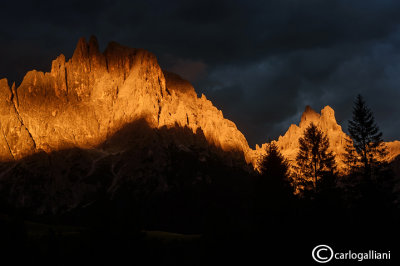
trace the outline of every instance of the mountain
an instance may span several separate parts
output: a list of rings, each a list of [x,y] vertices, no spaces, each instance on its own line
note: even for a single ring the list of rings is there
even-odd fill
[[[351,138],[347,134],[343,132],[342,127],[337,123],[334,111],[330,106],[326,106],[318,113],[309,106],[306,107],[301,117],[299,125],[292,124],[284,135],[279,137],[277,141],[274,141],[280,149],[282,153],[291,163],[295,163],[296,157],[299,147],[298,139],[303,136],[305,129],[312,123],[313,123],[328,136],[330,144],[330,149],[336,156],[336,160],[339,171],[343,171],[345,166],[342,160],[345,152],[346,140]],[[389,153],[387,159],[392,162],[400,153],[400,141],[385,142]],[[256,145],[256,150],[255,152],[258,156],[262,156],[265,152],[266,143],[260,147]]]
[[[185,186],[189,192],[196,184],[215,182],[217,178],[224,179],[221,175],[233,179],[243,171],[252,171],[250,149],[244,136],[204,95],[198,97],[192,85],[175,74],[162,71],[155,56],[148,51],[130,48],[111,42],[101,54],[96,38],[92,36],[88,42],[80,39],[71,59],[66,61],[64,55],[59,56],[52,62],[51,71],[46,73],[34,70],[27,73],[20,86],[9,86],[7,79],[0,80],[0,114],[1,122],[0,151],[0,205],[9,205],[38,214],[67,212],[82,208],[106,209],[103,205],[96,207],[104,199],[116,201],[120,204],[140,201],[144,198],[155,198],[167,191],[173,191]],[[131,201],[121,200],[128,197]]]
[[[80,39],[71,59],[66,62],[65,55],[60,55],[52,62],[51,71],[46,73],[34,70],[27,73],[19,87],[14,84],[10,87],[6,79],[0,79],[0,205],[10,205],[37,213],[58,213],[95,205],[102,199],[115,199],[120,204],[126,204],[126,198],[139,202],[145,198],[159,198],[165,191],[191,191],[195,196],[202,184],[220,184],[222,189],[235,187],[240,191],[244,186],[232,184],[257,169],[258,161],[265,153],[266,144],[250,149],[246,139],[233,122],[224,118],[223,114],[203,95],[199,97],[191,84],[177,75],[162,70],[153,54],[145,50],[129,48],[112,41],[101,54],[96,37],[91,37],[88,43],[84,38]],[[341,166],[340,156],[344,151],[346,135],[336,121],[333,109],[328,106],[322,109],[320,115],[307,105],[298,125],[291,125],[288,131],[276,141],[284,156],[293,162],[298,149],[298,140],[311,121],[328,134],[332,148]],[[390,161],[400,153],[400,141],[388,143]],[[177,206],[175,202],[168,205],[161,199],[158,208],[162,209]],[[208,192],[203,195],[202,199],[208,198]],[[105,209],[102,205],[93,209]],[[241,185],[249,182],[243,179]]]
[[[103,53],[99,51],[97,39],[92,36],[88,43],[81,37],[71,59],[67,61],[62,53],[52,62],[51,71],[47,73],[34,70],[27,73],[19,87],[14,84],[10,88],[6,79],[0,79],[0,115],[1,121],[0,160],[5,161],[17,160],[42,151],[47,153],[71,148],[94,149],[127,124],[143,119],[152,128],[186,127],[194,133],[202,131],[208,143],[229,154],[226,159],[240,160],[244,158],[247,163],[252,163],[256,168],[258,159],[265,153],[265,145],[257,146],[255,150],[250,149],[246,139],[233,122],[224,118],[222,113],[203,95],[199,97],[190,83],[173,73],[163,71],[158,64],[155,56],[146,50],[129,48],[111,41]],[[346,135],[336,121],[333,109],[327,106],[321,110],[321,114],[316,113],[311,107],[307,106],[301,118],[299,126],[292,124],[284,136],[280,136],[277,142],[283,153],[289,160],[293,161],[298,148],[298,139],[311,121],[317,124],[329,137],[332,149],[339,157],[344,151],[344,141]],[[392,161],[400,151],[400,141],[387,143],[390,153],[389,157]],[[176,138],[182,145],[186,140]]]
[[[72,58],[66,62],[63,54],[52,62],[51,72],[45,73],[35,70],[28,72],[17,89],[14,83],[10,88],[6,79],[0,80],[0,107],[2,136],[0,140],[0,159],[4,161],[23,158],[40,151],[51,152],[75,147],[87,149],[95,147],[126,125],[143,118],[151,128],[172,127],[176,125],[189,128],[194,134],[200,129],[209,143],[231,153],[234,157],[247,156],[249,149],[246,139],[236,127],[234,123],[224,118],[221,111],[214,107],[204,95],[198,97],[192,86],[176,74],[163,72],[159,66],[156,57],[148,51],[126,47],[113,42],[108,45],[104,53],[100,53],[96,37],[91,37],[88,44],[83,38],[79,40]],[[250,158],[245,158],[250,163]]]
[[[52,62],[51,71],[46,73],[35,70],[28,72],[19,86],[9,84],[6,79],[0,79],[0,233],[0,247],[4,254],[24,262],[54,265],[59,261],[68,264],[79,262],[109,262],[114,265],[127,260],[148,265],[158,264],[186,265],[192,261],[199,265],[239,260],[231,254],[243,254],[243,262],[259,261],[258,254],[265,259],[265,245],[259,246],[260,241],[276,248],[270,252],[284,258],[283,250],[296,250],[296,262],[303,256],[309,258],[309,248],[323,237],[339,243],[351,234],[362,245],[382,236],[381,242],[398,239],[397,229],[399,224],[398,205],[399,179],[378,183],[377,190],[350,182],[312,197],[294,197],[275,180],[268,180],[256,173],[259,159],[265,154],[267,144],[251,149],[242,133],[203,94],[199,97],[191,84],[175,74],[162,70],[153,54],[145,50],[129,48],[116,43],[110,43],[104,52],[100,52],[96,38],[91,37],[89,42],[81,38],[70,60],[61,55]],[[312,121],[328,135],[332,150],[339,156],[343,152],[346,135],[336,121],[333,109],[327,106],[318,113],[307,105],[298,125],[291,125],[287,132],[275,142],[286,157],[293,161],[298,149],[298,139]],[[400,177],[400,140],[387,143],[394,172]],[[299,225],[293,229],[293,220]]]

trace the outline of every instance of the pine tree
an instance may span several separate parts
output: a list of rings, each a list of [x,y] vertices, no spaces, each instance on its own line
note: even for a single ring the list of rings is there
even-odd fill
[[[260,177],[262,182],[267,183],[267,186],[274,190],[274,194],[289,195],[293,193],[290,182],[289,167],[289,163],[280,152],[278,148],[275,143],[272,143],[267,146],[265,157],[264,155],[259,163]]]
[[[267,224],[281,221],[291,212],[291,203],[293,195],[293,189],[290,181],[289,168],[289,163],[280,152],[275,143],[272,143],[267,146],[265,155],[260,159],[259,164],[260,175],[257,178],[255,193],[256,198],[255,202],[256,212],[256,219],[258,222],[261,230],[267,228]]]
[[[354,201],[354,205],[361,214],[365,215],[364,220],[381,218],[387,215],[390,216],[397,208],[394,204],[397,197],[393,192],[393,188],[395,185],[395,179],[393,179],[393,174],[386,159],[387,153],[387,149],[382,139],[382,134],[377,126],[372,112],[365,102],[362,96],[358,95],[354,104],[352,120],[349,121],[348,129],[351,139],[348,143],[345,156],[347,165],[350,170],[350,176],[353,177],[347,180],[351,186],[351,193],[355,194],[350,196]]]
[[[372,173],[380,166],[385,163],[384,159],[387,154],[387,150],[382,138],[382,134],[375,122],[374,116],[361,95],[358,95],[356,99],[352,118],[349,122],[348,130],[352,141],[348,141],[346,148],[346,152],[345,156],[347,165],[351,172],[356,172],[361,170],[365,178],[369,179],[372,177]]]
[[[328,152],[329,146],[329,140],[327,136],[312,123],[305,129],[303,137],[299,138],[299,143],[300,147],[296,159],[297,165],[301,173],[305,179],[309,179],[313,180],[313,185],[315,192],[317,189],[317,184],[319,180],[325,176],[329,175],[333,175],[336,169],[335,157],[332,152],[333,151]]]
[[[275,143],[270,143],[272,144],[269,144],[266,150],[266,154],[262,159],[259,165],[260,169],[261,175],[264,176],[274,177],[279,180],[283,180],[287,179],[289,168],[289,164],[282,154],[280,152],[277,147]]]

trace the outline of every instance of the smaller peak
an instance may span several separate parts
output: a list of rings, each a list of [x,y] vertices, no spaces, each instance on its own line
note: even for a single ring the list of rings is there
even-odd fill
[[[321,110],[321,114],[326,113],[333,113],[334,115],[334,110],[328,105],[326,106]]]
[[[83,58],[88,56],[88,45],[85,38],[83,37],[81,37],[78,42],[72,57],[74,59],[78,59]]]
[[[64,54],[60,54],[57,58],[52,61],[51,73],[55,73],[59,71],[59,69],[63,66],[65,62],[65,58]]]
[[[64,63],[66,59],[64,54],[61,53],[55,60],[60,61],[64,61]]]
[[[312,106],[307,105],[305,108],[304,112],[302,113],[316,113],[316,111],[315,110],[310,107]]]
[[[297,130],[298,132],[299,127],[297,125],[293,124],[292,123],[285,134],[289,133],[289,135],[294,134],[296,134]]]
[[[320,115],[313,109],[308,105],[307,105],[301,117],[300,126],[301,128],[303,123],[314,122],[318,120],[320,117]]]
[[[321,116],[326,119],[328,120],[332,120],[336,122],[335,115],[335,111],[328,105],[324,107],[321,111]]]
[[[82,45],[86,45],[87,41],[86,43],[86,38],[84,37],[80,37],[82,38],[79,38],[77,45],[77,46]]]
[[[97,37],[95,35],[91,35],[89,39],[89,44],[92,43],[98,43]]]
[[[99,52],[99,46],[98,41],[96,37],[97,36],[92,35],[89,40],[88,46],[89,48],[89,53],[92,54],[98,54]]]
[[[3,78],[1,79],[0,80],[0,86],[9,86],[8,83],[8,79],[7,78]]]

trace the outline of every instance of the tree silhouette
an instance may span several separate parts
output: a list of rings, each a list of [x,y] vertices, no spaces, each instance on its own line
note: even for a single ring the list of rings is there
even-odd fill
[[[276,192],[286,194],[291,194],[291,188],[289,178],[289,163],[280,152],[277,147],[275,143],[272,143],[267,146],[266,155],[262,158],[259,164],[259,167],[261,175],[261,180],[269,184],[269,186],[273,187]]]
[[[349,177],[347,180],[348,185],[351,189],[350,196],[356,209],[359,213],[358,215],[364,220],[368,220],[376,222],[383,217],[390,217],[397,208],[394,203],[396,202],[396,196],[393,192],[393,187],[395,187],[396,181],[393,177],[393,173],[388,162],[385,158],[388,152],[382,138],[382,133],[377,126],[372,112],[361,95],[358,95],[354,103],[352,120],[349,121],[348,129],[351,139],[347,141],[345,157],[345,162],[349,171]]]
[[[271,230],[272,226],[276,230],[276,226],[287,220],[291,210],[290,208],[293,194],[293,190],[290,182],[289,173],[289,164],[280,152],[275,143],[270,143],[266,149],[266,153],[259,161],[259,167],[260,173],[255,184],[255,192],[256,199],[255,203],[256,219],[260,231]]]
[[[382,166],[385,162],[384,158],[387,154],[387,150],[382,138],[382,132],[380,132],[378,127],[375,122],[374,116],[361,95],[358,95],[354,104],[352,120],[349,121],[348,131],[352,140],[348,140],[346,147],[345,161],[350,171],[352,172],[361,170],[366,179],[371,179],[373,171]]]
[[[312,123],[305,129],[303,137],[299,138],[299,143],[300,147],[296,159],[297,165],[301,173],[305,179],[313,180],[313,185],[315,192],[317,189],[317,183],[323,176],[332,175],[336,168],[335,157],[332,152],[328,152],[329,146],[329,140],[326,134],[323,134],[323,132],[317,128],[315,124]]]

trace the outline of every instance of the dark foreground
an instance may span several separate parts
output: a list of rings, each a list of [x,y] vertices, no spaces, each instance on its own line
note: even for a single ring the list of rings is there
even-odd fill
[[[231,265],[291,265],[287,263],[301,263],[305,265],[317,264],[312,259],[311,252],[314,247],[321,244],[328,245],[337,252],[367,252],[371,250],[382,252],[391,251],[391,260],[365,260],[361,262],[354,260],[332,260],[327,265],[345,264],[350,265],[398,265],[400,254],[400,236],[398,224],[379,213],[371,213],[357,214],[357,219],[350,213],[346,217],[335,213],[319,212],[320,215],[308,213],[308,215],[300,214],[296,217],[266,222],[263,227],[243,228],[226,226],[217,227],[219,221],[215,221],[216,228],[197,234],[184,234],[159,231],[139,231],[135,228],[123,227],[100,227],[92,228],[26,221],[5,214],[0,215],[1,235],[1,251],[2,265]]]

